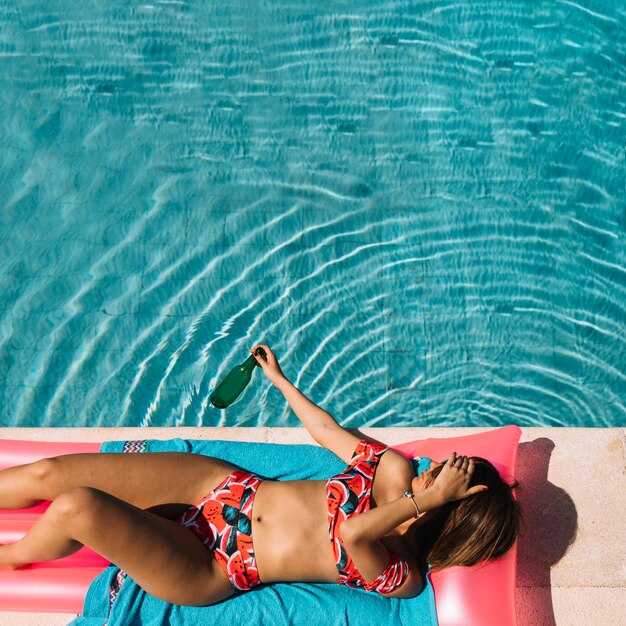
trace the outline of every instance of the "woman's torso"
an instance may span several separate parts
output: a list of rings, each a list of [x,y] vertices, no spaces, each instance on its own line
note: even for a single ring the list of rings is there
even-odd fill
[[[256,496],[252,513],[252,532],[255,554],[261,580],[268,583],[282,581],[337,582],[339,577],[330,541],[328,526],[328,511],[326,499],[326,480],[272,481],[267,480],[261,484]],[[385,460],[393,455],[383,454],[375,475],[372,491],[372,507],[400,497],[405,489],[410,488],[410,473],[400,477],[394,470],[394,464]],[[408,557],[406,542],[402,536],[408,524],[398,528],[381,540],[387,549],[403,556]]]
[[[256,496],[252,513],[252,532],[255,554],[262,582],[295,581],[337,582],[338,576],[331,549],[328,531],[327,511],[325,493],[325,481],[268,481],[261,483]]]

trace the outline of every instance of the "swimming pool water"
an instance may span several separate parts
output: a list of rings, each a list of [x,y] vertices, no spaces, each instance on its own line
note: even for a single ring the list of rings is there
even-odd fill
[[[210,389],[259,340],[273,345],[288,375],[306,392],[349,426],[490,425],[609,426],[626,425],[626,193],[625,188],[626,4],[609,0],[529,2],[518,0],[319,2],[182,1],[37,2],[0,2],[0,413],[2,426],[294,425],[298,422],[258,372],[243,398],[223,412],[207,405]]]

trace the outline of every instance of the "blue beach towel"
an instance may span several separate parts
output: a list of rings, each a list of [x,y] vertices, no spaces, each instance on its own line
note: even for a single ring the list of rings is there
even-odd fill
[[[110,566],[92,583],[86,598],[83,614],[71,623],[75,626],[157,626],[164,624],[175,626],[205,626],[209,624],[246,624],[280,626],[308,626],[312,623],[339,626],[349,625],[358,626],[437,626],[433,591],[429,582],[422,593],[414,598],[400,600],[332,584],[281,584],[263,585],[248,592],[239,594],[220,603],[204,607],[183,607],[166,603],[147,594],[114,566]],[[123,442],[107,442],[101,447],[101,452],[142,452],[175,451],[205,454],[226,460],[265,477],[282,480],[294,479],[326,479],[345,468],[345,464],[328,450],[308,445],[288,445],[219,441],[185,440],[176,439],[167,441]],[[421,471],[427,464],[419,463]]]

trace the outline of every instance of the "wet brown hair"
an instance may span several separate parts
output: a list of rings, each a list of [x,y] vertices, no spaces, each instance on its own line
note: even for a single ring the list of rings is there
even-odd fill
[[[453,566],[469,566],[491,559],[496,559],[507,553],[513,545],[519,533],[521,522],[521,511],[518,503],[513,496],[513,490],[519,484],[515,481],[510,484],[503,480],[494,466],[488,461],[479,457],[471,457],[476,463],[470,486],[485,484],[489,489],[462,500],[451,502],[433,511],[424,521],[417,531],[418,561],[429,564],[434,571]],[[431,474],[434,481],[443,467],[436,467]]]

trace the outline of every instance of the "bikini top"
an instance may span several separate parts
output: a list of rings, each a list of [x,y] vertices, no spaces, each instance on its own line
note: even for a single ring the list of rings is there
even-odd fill
[[[381,456],[388,448],[381,444],[361,440],[358,445],[346,470],[327,481],[326,490],[328,513],[329,533],[339,574],[339,584],[385,594],[390,593],[402,585],[409,574],[409,566],[407,561],[399,556],[390,553],[390,558],[386,568],[375,580],[369,583],[362,577],[345,548],[339,531],[343,521],[370,509],[371,501],[371,492],[375,472]]]

